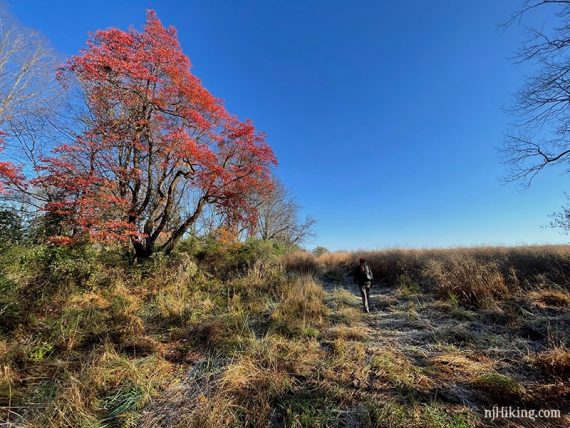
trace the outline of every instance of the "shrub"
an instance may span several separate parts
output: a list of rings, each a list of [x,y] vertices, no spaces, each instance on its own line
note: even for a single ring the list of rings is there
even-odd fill
[[[16,210],[9,208],[0,208],[0,248],[16,243],[21,242],[24,236],[24,231],[22,223],[22,219],[18,214]]]
[[[261,263],[268,263],[272,261],[276,261],[278,257],[289,251],[288,247],[276,241],[270,241],[251,239],[243,243],[236,241],[225,242],[214,238],[209,237],[201,240],[194,246],[195,250],[195,256],[202,268],[221,279],[227,279],[238,274],[244,274],[255,265]]]
[[[312,254],[316,256],[317,257],[319,257],[329,252],[326,248],[321,246],[318,246],[312,250]]]

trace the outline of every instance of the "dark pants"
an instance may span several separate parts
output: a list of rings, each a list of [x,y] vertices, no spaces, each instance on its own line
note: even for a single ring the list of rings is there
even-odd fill
[[[370,293],[371,283],[366,283],[364,284],[360,284],[359,286],[361,294],[363,305],[363,309],[368,312],[369,311]]]

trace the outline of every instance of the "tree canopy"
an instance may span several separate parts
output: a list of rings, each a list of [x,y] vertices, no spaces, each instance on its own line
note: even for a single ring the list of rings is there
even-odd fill
[[[263,134],[248,120],[242,121],[227,111],[222,101],[210,93],[192,72],[190,59],[183,53],[174,28],[164,26],[153,11],[148,11],[146,23],[142,32],[132,28],[126,31],[113,28],[98,31],[89,38],[86,48],[58,68],[57,77],[64,87],[78,86],[83,93],[87,113],[81,130],[69,141],[58,144],[51,155],[42,157],[35,169],[39,175],[26,183],[41,189],[46,195],[42,209],[58,222],[57,235],[52,237],[53,242],[66,243],[84,240],[130,243],[139,257],[146,257],[156,250],[170,251],[197,220],[206,207],[213,207],[235,222],[256,223],[257,207],[251,203],[250,194],[263,194],[271,190],[271,167],[276,165],[276,159]],[[3,161],[0,165],[0,184],[23,179],[15,165]]]

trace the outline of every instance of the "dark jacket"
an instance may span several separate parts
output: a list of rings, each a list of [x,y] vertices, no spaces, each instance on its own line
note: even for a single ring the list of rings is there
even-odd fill
[[[359,285],[370,285],[372,281],[373,277],[372,272],[370,268],[366,262],[364,265],[359,265],[355,267],[353,274],[355,282]]]

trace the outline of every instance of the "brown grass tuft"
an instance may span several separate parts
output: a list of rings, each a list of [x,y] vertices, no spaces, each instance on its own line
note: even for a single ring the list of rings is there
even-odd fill
[[[529,298],[533,301],[541,308],[547,307],[566,308],[570,307],[570,294],[566,292],[556,289],[545,289],[530,293]]]
[[[276,324],[279,330],[292,334],[300,334],[307,333],[307,329],[316,328],[322,325],[328,312],[328,310],[324,302],[324,291],[321,285],[311,276],[301,276],[286,284],[279,291],[280,303],[270,317]]]
[[[556,376],[566,376],[570,374],[570,350],[565,347],[557,347],[543,352],[532,355],[530,359],[533,364],[534,365],[542,370],[545,374]]]

